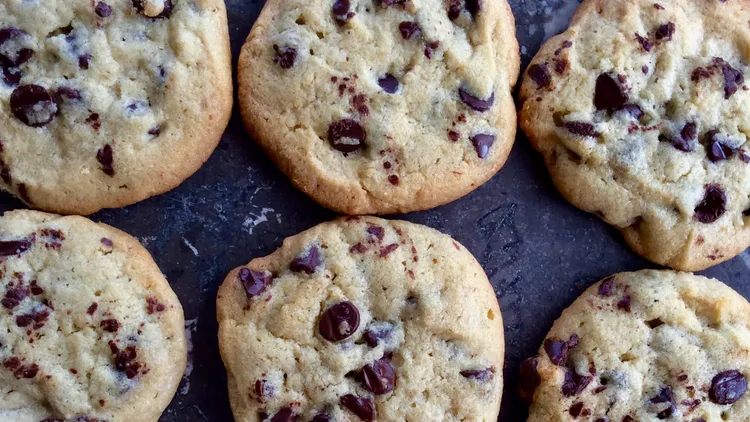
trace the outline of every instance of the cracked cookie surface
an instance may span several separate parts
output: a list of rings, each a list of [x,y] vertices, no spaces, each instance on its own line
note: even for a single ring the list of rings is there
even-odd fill
[[[748,146],[750,94],[745,79],[748,74],[750,29],[747,18],[750,6],[746,1],[694,0],[657,1],[645,0],[585,0],[576,12],[567,31],[547,41],[524,74],[521,96],[520,124],[535,148],[542,153],[557,188],[575,206],[593,213],[619,229],[635,252],[656,263],[681,270],[698,271],[734,257],[750,245],[750,150]]]
[[[502,319],[495,295],[480,265],[465,248],[446,235],[418,224],[367,217],[349,217],[322,224],[286,240],[277,252],[231,271],[219,291],[217,302],[220,348],[228,374],[230,401],[237,422],[274,421],[424,421],[497,421],[501,398],[504,343]]]
[[[676,421],[698,422],[743,421],[750,419],[750,396],[747,392],[747,378],[750,374],[750,304],[731,288],[716,280],[686,273],[647,270],[638,272],[616,274],[597,283],[581,295],[553,325],[537,355],[522,363],[520,375],[520,396],[532,401],[528,422],[555,422],[584,420],[597,422]]]
[[[492,177],[503,166],[515,138],[516,116],[511,91],[518,77],[520,56],[511,10],[506,1],[380,0],[268,0],[244,46],[239,61],[239,99],[244,121],[254,138],[295,185],[324,206],[348,214],[408,212],[438,206],[465,195]]]
[[[0,186],[33,207],[68,214],[90,214],[100,209],[124,206],[166,191],[176,186],[198,169],[213,151],[228,121],[232,100],[231,65],[225,7],[223,0],[77,0],[32,2],[19,0],[0,1],[0,172]]]
[[[186,345],[182,307],[148,252],[134,238],[114,228],[79,217],[64,217],[33,211],[11,211],[0,218],[0,420],[19,422],[156,422],[171,400],[184,372],[186,364]]]

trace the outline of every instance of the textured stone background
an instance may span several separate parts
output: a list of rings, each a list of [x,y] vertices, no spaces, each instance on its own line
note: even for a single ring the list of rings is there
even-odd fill
[[[152,254],[182,301],[193,348],[190,357],[192,371],[186,376],[170,408],[160,420],[166,422],[232,421],[227,395],[225,373],[218,353],[215,302],[216,289],[230,269],[277,249],[283,239],[334,216],[294,189],[245,133],[237,107],[221,144],[206,165],[180,187],[163,195],[123,209],[100,212],[91,218],[113,225],[137,237]],[[397,216],[447,232],[469,248],[483,265],[496,291],[505,322],[507,358],[505,371],[506,389],[500,422],[524,422],[527,413],[514,392],[518,365],[524,358],[534,354],[554,320],[588,285],[612,273],[654,266],[631,253],[616,231],[594,217],[573,208],[556,192],[539,157],[521,133],[507,165],[492,180],[463,199],[431,211]],[[510,0],[515,14],[524,67],[533,56],[544,39],[564,30],[578,0]],[[234,60],[263,4],[262,0],[227,0]],[[749,252],[706,272],[750,296],[750,268]],[[0,211],[23,206],[4,193],[0,197]]]

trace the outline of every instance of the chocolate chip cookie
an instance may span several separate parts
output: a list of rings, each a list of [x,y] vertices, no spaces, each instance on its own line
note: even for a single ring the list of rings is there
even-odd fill
[[[532,401],[528,422],[570,421],[625,422],[668,420],[692,422],[730,421],[738,422],[750,420],[750,394],[746,394],[750,365],[750,304],[736,292],[719,281],[690,274],[667,271],[642,271],[614,275],[595,284],[572,304],[555,323],[536,356],[525,361],[521,366],[519,391],[523,399]]]
[[[183,375],[186,364],[186,346],[182,308],[175,295],[146,250],[132,237],[111,227],[76,216],[64,217],[32,211],[13,211],[0,216],[0,420],[19,422],[156,422],[169,403]]]
[[[228,121],[232,100],[231,65],[225,7],[223,0],[48,0],[44,1],[5,1],[0,4],[0,175],[0,186],[33,207],[63,213],[88,214],[100,209],[124,206],[166,191],[176,186],[198,169],[213,151]]]
[[[230,400],[236,421],[422,421],[497,421],[501,398],[504,343],[502,319],[495,295],[480,265],[465,248],[446,235],[417,224],[366,217],[350,217],[319,225],[284,241],[282,248],[269,256],[256,259],[230,273],[219,290],[217,301],[220,349],[228,374]]]
[[[541,152],[558,189],[575,206],[595,214],[620,230],[634,251],[656,263],[682,270],[700,270],[734,257],[750,245],[750,146],[746,145],[750,126],[750,94],[745,75],[748,71],[750,30],[747,17],[750,7],[746,1],[696,0],[585,0],[578,9],[567,31],[547,41],[525,72],[521,94],[520,124],[536,149]]]
[[[503,166],[515,138],[515,108],[510,94],[519,72],[519,52],[512,13],[506,1],[450,0],[269,0],[244,45],[239,61],[239,99],[245,125],[266,152],[297,187],[326,207],[347,214],[406,212],[434,207],[462,197],[492,177]]]

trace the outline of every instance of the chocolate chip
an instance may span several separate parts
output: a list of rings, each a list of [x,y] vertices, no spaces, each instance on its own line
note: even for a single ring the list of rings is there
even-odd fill
[[[321,264],[319,247],[315,246],[311,246],[305,255],[301,255],[293,259],[290,265],[290,270],[294,272],[304,272],[308,274],[314,273],[317,267]]]
[[[114,333],[118,331],[120,327],[120,323],[115,319],[105,319],[107,320],[102,320],[100,323],[100,327],[105,331],[112,333]]]
[[[655,32],[655,37],[657,41],[671,41],[673,35],[675,31],[675,26],[673,22],[669,22],[660,26],[659,26]]]
[[[398,249],[399,245],[396,243],[395,243],[384,246],[379,250],[378,255],[380,258],[384,258],[397,249]]]
[[[625,296],[616,304],[617,308],[629,313],[630,311],[631,313],[631,297],[629,296]]]
[[[518,392],[521,399],[528,404],[532,404],[534,394],[536,389],[541,383],[541,378],[537,371],[538,363],[538,357],[533,357],[525,360],[521,363],[519,371]]]
[[[291,408],[287,407],[280,410],[271,418],[271,422],[294,422],[297,418],[294,412]]]
[[[362,369],[360,379],[364,388],[376,395],[381,395],[393,391],[395,382],[395,373],[390,363],[385,359],[375,360],[372,364],[365,365]]]
[[[431,59],[432,59],[434,51],[438,49],[441,42],[436,40],[436,41],[425,42],[425,47],[424,54],[426,58]]]
[[[0,256],[5,256],[20,255],[27,251],[31,246],[31,241],[28,239],[22,239],[24,240],[6,241],[0,241]]]
[[[688,141],[697,139],[697,125],[693,122],[687,122],[681,131],[681,136],[683,140]]]
[[[449,139],[453,142],[457,142],[460,138],[460,133],[456,132],[457,131],[450,130],[449,132],[448,130],[448,135]]]
[[[311,422],[330,422],[331,420],[331,416],[326,413],[320,413],[316,415],[311,419]]]
[[[377,347],[381,341],[386,339],[392,334],[394,327],[392,323],[386,322],[372,322],[366,329],[363,336],[366,343],[371,347]]]
[[[22,78],[23,74],[20,68],[14,67],[8,67],[4,65],[0,64],[0,69],[2,72],[4,82],[9,86],[13,87],[18,85]]]
[[[97,3],[94,10],[95,10],[96,15],[100,17],[101,18],[105,18],[110,16],[112,12],[111,8],[107,3],[103,2],[98,2],[100,3]]]
[[[567,362],[568,352],[568,345],[566,341],[559,340],[553,339],[545,339],[543,346],[545,350],[552,363],[558,366],[565,366]]]
[[[731,97],[745,81],[744,76],[741,72],[737,70],[727,63],[722,60],[721,63],[721,69],[725,80],[724,84],[725,100]]]
[[[582,122],[566,122],[562,125],[567,131],[575,135],[586,137],[598,137],[600,134],[596,131],[594,126],[592,123]]]
[[[453,21],[459,17],[463,8],[462,9],[461,0],[448,0],[447,9],[447,14],[450,20]]]
[[[319,331],[322,337],[327,340],[333,342],[337,342],[345,339],[349,337],[358,329],[360,320],[359,313],[355,305],[348,301],[338,303],[330,307],[324,311],[320,318],[319,325]]]
[[[30,41],[31,37],[27,32],[14,27],[0,29],[0,64],[7,67],[17,67],[28,61],[34,55],[34,50],[23,47],[23,44]],[[15,47],[20,45],[20,49]]]
[[[403,39],[408,40],[412,38],[417,33],[421,32],[421,27],[418,22],[408,21],[404,21],[399,24],[399,30],[401,34]]]
[[[80,68],[84,70],[88,69],[92,58],[92,54],[83,54],[78,57],[78,63]]]
[[[483,383],[490,381],[494,376],[494,368],[487,368],[485,369],[473,369],[460,371],[460,373],[464,378],[476,380],[477,381]]]
[[[601,282],[598,289],[598,295],[602,296],[609,297],[613,296],[616,288],[616,280],[614,276],[610,276]]]
[[[734,152],[734,148],[721,141],[720,133],[716,130],[711,130],[706,135],[707,150],[706,153],[710,161],[715,163],[721,161],[727,160],[733,156]]]
[[[351,394],[347,394],[340,397],[340,404],[348,409],[363,421],[367,422],[374,421],[376,417],[376,410],[373,402],[370,398],[361,397]]]
[[[573,369],[568,368],[565,374],[561,389],[563,396],[570,397],[580,394],[589,384],[592,381],[593,377],[584,375],[580,375]]]
[[[657,412],[657,419],[666,419],[672,416],[676,408],[676,404],[673,392],[671,387],[666,386],[662,388],[658,394],[650,399],[650,402],[654,404],[660,404],[664,403],[669,404],[667,408]]]
[[[547,63],[542,63],[540,64],[534,64],[528,67],[527,73],[532,80],[537,84],[538,88],[550,86],[551,81]]]
[[[597,78],[595,87],[594,102],[595,107],[600,110],[608,110],[615,109],[624,105],[628,102],[627,88],[624,84],[624,78],[619,75],[611,73],[602,73]]]
[[[106,144],[101,148],[97,151],[96,157],[97,161],[101,164],[101,169],[107,176],[113,177],[115,173],[113,165],[113,150],[110,144]]]
[[[91,304],[87,310],[87,314],[89,315],[93,315],[97,310],[98,308],[98,304],[95,302]]]
[[[703,198],[694,211],[694,218],[695,220],[705,224],[709,224],[718,220],[726,211],[727,196],[720,186],[714,184],[710,184],[705,186],[705,193]]]
[[[661,319],[657,318],[655,319],[649,320],[645,322],[648,327],[652,329],[656,328],[660,326],[664,325],[664,323]]]
[[[468,106],[472,109],[479,112],[484,112],[488,110],[493,106],[495,98],[494,91],[487,100],[480,99],[470,94],[461,87],[459,90],[459,96],[462,101]]]
[[[487,134],[477,134],[472,137],[471,140],[473,144],[476,151],[478,157],[482,159],[486,157],[489,153],[490,149],[494,143],[495,139],[495,135]]]
[[[259,272],[246,268],[242,268],[238,274],[239,280],[243,286],[248,297],[251,298],[258,296],[271,284],[272,280],[271,274],[267,272]]]
[[[19,305],[28,295],[28,290],[23,287],[13,287],[15,288],[10,288],[6,291],[5,295],[0,303],[7,309],[12,309]]]
[[[650,52],[652,48],[652,45],[650,41],[646,38],[637,33],[635,33],[635,38],[636,40],[646,52]]]
[[[346,24],[349,20],[355,16],[355,13],[350,11],[350,0],[336,0],[332,7],[334,18],[338,25],[342,25]]]
[[[58,111],[57,106],[49,92],[44,87],[37,85],[22,85],[14,90],[11,95],[10,100],[11,108],[15,117],[27,125],[33,127],[41,127],[46,125],[53,121]]]
[[[145,15],[145,8],[147,0],[132,0],[133,5],[139,13],[148,18],[152,19],[156,19],[169,18],[171,15],[173,7],[173,3],[172,0],[164,0],[164,7],[163,11],[159,14],[155,16],[149,16]]]
[[[476,18],[476,15],[481,11],[482,7],[482,0],[465,0],[465,5],[466,9],[472,16]]]
[[[747,382],[745,376],[737,370],[730,370],[717,374],[712,380],[709,392],[709,398],[711,402],[722,405],[732,404],[738,401],[745,393],[747,389]]]
[[[277,45],[272,45],[275,52],[275,54],[272,60],[276,63],[283,69],[290,69],[295,63],[297,56],[297,49],[293,47],[281,47],[281,48]]]
[[[386,92],[391,94],[395,94],[398,90],[400,85],[398,80],[393,75],[389,74],[385,74],[384,76],[378,79],[378,83],[381,88]]]
[[[328,131],[328,139],[334,149],[346,153],[350,153],[358,150],[364,147],[364,143],[366,139],[366,132],[359,123],[351,119],[343,119],[330,124]]]
[[[698,82],[702,79],[711,77],[711,73],[707,68],[703,67],[698,67],[692,72],[691,76],[691,80],[694,82]]]
[[[579,417],[584,407],[584,403],[582,402],[576,402],[570,407],[569,412],[569,413],[572,417],[577,418]]]
[[[375,225],[367,225],[369,226],[365,229],[368,234],[373,236],[379,240],[382,240],[384,237],[385,231],[383,227]]]
[[[114,359],[114,365],[117,370],[125,373],[128,379],[134,379],[138,374],[142,367],[140,363],[136,361],[137,355],[136,345],[128,345],[123,349],[119,349],[118,345],[112,339],[108,343],[109,347]]]

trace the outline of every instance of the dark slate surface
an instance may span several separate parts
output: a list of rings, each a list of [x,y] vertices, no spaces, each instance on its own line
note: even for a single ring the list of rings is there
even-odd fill
[[[143,242],[166,275],[183,304],[193,347],[191,354],[192,373],[184,379],[181,388],[161,422],[231,421],[224,370],[218,353],[214,295],[226,272],[254,257],[270,254],[286,238],[335,216],[294,189],[285,177],[272,165],[244,131],[237,107],[221,144],[206,165],[180,187],[168,193],[123,209],[103,211],[91,217],[129,232]],[[532,150],[521,133],[507,165],[492,180],[463,199],[431,211],[398,216],[449,233],[471,250],[483,265],[496,290],[505,322],[507,358],[505,371],[506,387],[500,422],[524,422],[527,413],[515,393],[518,365],[524,358],[534,354],[554,320],[589,284],[615,272],[654,267],[628,250],[618,233],[596,218],[573,208],[556,192],[539,155]],[[578,0],[511,0],[525,67],[544,39],[564,29]],[[264,2],[260,0],[228,0],[229,24],[235,63],[240,48]],[[749,274],[750,254],[746,253],[705,273],[720,279],[750,298]],[[0,210],[17,208],[23,205],[8,195],[0,195]]]

